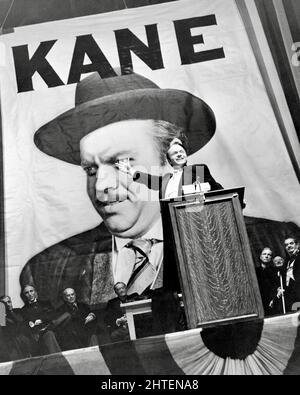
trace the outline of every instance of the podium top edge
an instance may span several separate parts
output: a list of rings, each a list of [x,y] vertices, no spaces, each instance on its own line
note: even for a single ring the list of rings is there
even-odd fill
[[[245,191],[245,187],[236,187],[228,189],[223,189],[212,191],[203,194],[208,197],[224,195],[229,194],[238,194],[239,196],[240,201],[243,202],[244,198]],[[172,202],[177,200],[178,199],[185,199],[192,196],[199,196],[202,194],[198,192],[197,193],[184,195],[179,195],[178,197],[169,199],[160,199],[160,202]]]

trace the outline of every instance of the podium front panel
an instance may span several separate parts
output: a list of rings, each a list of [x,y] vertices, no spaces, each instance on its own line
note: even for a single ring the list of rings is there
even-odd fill
[[[264,316],[255,271],[240,205],[237,195],[232,194],[210,199],[203,204],[197,200],[181,202],[174,202],[169,204],[177,256],[177,260],[186,314],[189,327],[193,328],[201,326],[221,324],[238,320],[258,318]]]

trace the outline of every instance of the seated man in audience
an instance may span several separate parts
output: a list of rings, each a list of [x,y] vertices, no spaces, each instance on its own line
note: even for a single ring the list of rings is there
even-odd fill
[[[9,296],[5,295],[5,296],[0,297],[0,301],[5,307],[5,326],[1,328],[1,352],[0,361],[2,362],[10,360],[16,360],[26,358],[31,356],[31,352],[29,336],[29,331],[24,324],[22,316],[20,313],[20,309],[13,308],[12,300]],[[5,353],[5,356],[3,360],[3,353]]]
[[[26,328],[29,332],[29,337],[31,344],[32,355],[44,355],[61,352],[61,350],[56,338],[54,331],[52,330],[53,326],[53,321],[55,317],[55,313],[50,304],[46,302],[40,302],[38,299],[38,295],[34,287],[30,285],[26,285],[22,290],[21,295],[25,304],[20,311]]]
[[[256,269],[256,272],[259,286],[264,310],[266,316],[272,314],[272,310],[271,308],[273,299],[276,294],[277,284],[276,280],[276,276],[271,265],[272,259],[272,255],[273,255],[272,251],[268,246],[262,250],[259,260],[259,265]]]
[[[98,344],[95,334],[97,321],[95,313],[92,312],[87,305],[77,302],[77,298],[75,290],[71,288],[68,288],[63,291],[63,296],[64,304],[57,310],[57,321],[61,322],[57,328],[57,335],[63,350],[66,350],[82,348]]]
[[[138,294],[127,295],[127,289],[126,284],[122,282],[119,282],[114,285],[114,290],[117,296],[117,297],[108,301],[106,311],[106,315],[105,319],[110,335],[111,341],[114,342],[126,340],[129,340],[129,334],[126,316],[120,306],[122,303],[126,303],[131,302],[139,298]]]

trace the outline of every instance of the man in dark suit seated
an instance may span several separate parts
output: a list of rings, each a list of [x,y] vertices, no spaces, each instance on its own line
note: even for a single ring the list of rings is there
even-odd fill
[[[26,330],[29,331],[29,338],[31,343],[32,355],[44,355],[61,352],[61,350],[56,338],[55,334],[51,327],[53,328],[53,321],[55,317],[55,313],[50,304],[46,302],[40,302],[38,299],[38,295],[34,287],[30,285],[26,285],[22,290],[22,297],[25,304],[22,308],[20,312],[24,321],[24,325],[26,326]]]
[[[129,334],[126,316],[120,306],[122,302],[123,303],[128,303],[138,299],[139,295],[135,293],[127,296],[127,286],[123,282],[119,282],[114,285],[114,290],[117,296],[117,297],[108,301],[106,311],[105,321],[109,331],[111,340],[113,342],[128,340],[130,339]]]
[[[1,332],[1,337],[0,341],[1,345],[0,358],[0,362],[23,359],[31,356],[31,350],[29,336],[29,331],[26,327],[22,316],[19,309],[13,308],[12,300],[9,296],[5,295],[5,296],[0,297],[0,301],[5,307],[5,326],[0,328]]]
[[[95,337],[97,320],[95,312],[94,314],[87,305],[77,302],[77,298],[75,290],[71,288],[68,288],[63,291],[64,304],[57,310],[57,318],[55,322],[57,326],[57,336],[63,350],[68,350],[82,348],[98,344],[96,336]],[[59,320],[59,326],[57,323]]]

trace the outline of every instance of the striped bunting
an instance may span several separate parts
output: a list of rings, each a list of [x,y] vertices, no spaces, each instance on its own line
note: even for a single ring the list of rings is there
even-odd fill
[[[59,354],[0,364],[0,375],[154,375],[291,375],[300,375],[300,349],[299,314],[295,314],[265,320],[255,351],[243,359],[236,359],[228,357],[221,357],[209,349],[202,338],[204,332],[199,329],[162,336],[145,338],[132,341],[109,344],[102,346],[70,351]],[[233,339],[229,339],[228,345],[234,344]]]

